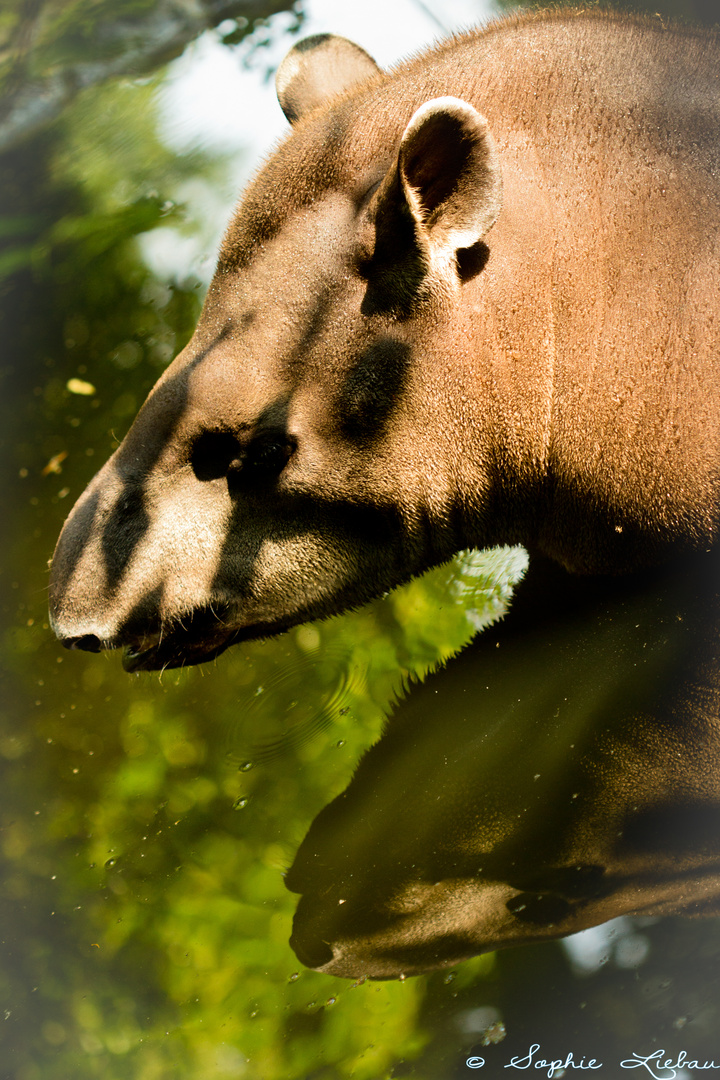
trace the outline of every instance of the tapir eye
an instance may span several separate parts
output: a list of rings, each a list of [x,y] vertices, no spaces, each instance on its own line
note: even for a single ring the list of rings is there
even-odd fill
[[[277,476],[283,470],[294,450],[294,445],[286,440],[264,438],[255,440],[248,448],[242,461],[242,475],[247,479],[259,481]]]
[[[191,452],[191,465],[198,480],[207,481],[226,477],[234,485],[268,482],[281,473],[295,449],[295,442],[284,437],[260,436],[244,446],[231,432],[204,432],[196,439]]]

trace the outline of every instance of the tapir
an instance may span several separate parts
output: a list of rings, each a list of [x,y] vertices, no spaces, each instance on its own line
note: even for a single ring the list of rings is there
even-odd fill
[[[393,708],[381,739],[363,757],[347,789],[317,815],[284,881],[300,897],[290,942],[302,963],[336,976],[388,978],[445,968],[487,950],[557,938],[620,916],[720,915],[720,557],[716,549],[684,556],[660,567],[620,576],[571,575],[556,563],[535,559],[505,619],[480,634],[443,668],[410,687]]]
[[[191,340],[155,385],[124,441],[75,504],[51,561],[51,625],[66,646],[94,650],[124,647],[130,671],[201,662],[238,643],[363,603],[466,548],[516,543],[576,575],[633,573],[717,542],[720,486],[720,149],[720,43],[714,33],[593,11],[523,15],[455,38],[386,73],[349,41],[321,35],[296,45],[279,69],[276,86],[292,131],[251,183],[227,230],[199,324]]]

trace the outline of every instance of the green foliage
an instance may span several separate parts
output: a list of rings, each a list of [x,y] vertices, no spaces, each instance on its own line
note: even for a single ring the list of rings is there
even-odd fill
[[[48,74],[55,68],[76,60],[105,59],[117,54],[125,45],[124,40],[111,30],[114,23],[127,19],[134,20],[150,13],[156,7],[155,0],[49,0],[42,3],[27,4],[26,0],[7,0],[0,18],[0,92],[11,91],[21,75],[33,77]],[[140,20],[137,33],[143,32]]]
[[[191,334],[200,308],[200,283],[184,273],[178,283],[156,280],[140,258],[137,236],[168,223],[193,230],[192,208],[177,205],[177,189],[193,175],[213,184],[223,176],[224,161],[168,152],[156,135],[155,82],[121,83],[81,95],[56,127],[0,161],[0,301],[3,325],[0,396],[3,500],[2,649],[0,743],[3,801],[0,810],[0,1008],[0,1076],[20,1080],[227,1080],[370,1080],[410,1074],[425,1080],[454,1075],[476,1037],[457,1025],[455,1017],[501,987],[498,962],[483,956],[447,976],[355,985],[302,969],[287,945],[295,902],[281,878],[315,814],[346,786],[361,753],[377,736],[390,703],[405,682],[451,654],[501,608],[520,567],[514,554],[466,555],[359,611],[261,643],[235,648],[208,667],[163,676],[129,677],[115,658],[63,652],[49,633],[46,610],[46,563],[70,505],[125,431],[151,385]],[[43,31],[31,63],[40,71],[87,44],[109,1],[45,4]],[[0,14],[0,78],[18,54],[19,1]],[[537,972],[537,999],[549,997],[547,970],[534,952],[526,970]],[[113,3],[113,13],[141,14],[150,4]]]
[[[140,258],[136,237],[163,224],[195,228],[189,209],[176,204],[175,192],[192,174],[211,184],[223,177],[224,162],[171,154],[155,136],[154,83],[126,82],[81,95],[54,129],[1,161],[0,290],[4,324],[2,437],[5,505],[15,509],[5,529],[4,623],[0,761],[3,773],[0,906],[5,931],[0,953],[0,999],[9,1019],[0,1026],[0,1060],[16,1080],[152,1080],[172,1076],[212,1080],[233,1076],[372,1080],[417,1057],[430,1036],[418,1021],[424,981],[356,985],[303,970],[287,945],[295,902],[281,878],[314,815],[345,786],[362,751],[376,738],[389,703],[408,676],[419,674],[467,641],[482,612],[496,609],[508,579],[508,567],[486,573],[470,556],[354,614],[231,651],[209,669],[140,678],[126,676],[116,658],[64,653],[48,633],[45,565],[69,506],[122,435],[158,374],[189,337],[200,309],[199,282],[168,283],[154,279]],[[58,17],[83,12],[76,34],[85,35],[98,4],[57,11]]]
[[[102,65],[125,55],[128,59],[128,70],[133,70],[133,52],[137,53],[134,64],[155,35],[162,37],[160,27],[164,22],[170,24],[175,32],[167,32],[168,41],[181,40],[177,32],[182,16],[182,4],[174,10],[153,0],[16,0],[5,0],[0,17],[0,93],[12,93],[24,82],[52,75],[76,64]],[[259,27],[258,44],[269,42],[268,20],[249,20],[239,15],[234,21],[234,29],[225,31],[223,39],[226,44],[237,44]],[[185,13],[197,32],[214,18],[213,5],[190,5]],[[303,17],[297,4],[293,10],[296,28]],[[180,51],[181,46],[170,44],[172,56]]]
[[[0,1053],[24,1061],[23,1078],[184,1076],[215,1080],[247,1062],[247,1075],[262,1077],[351,1077],[375,1080],[400,1060],[412,1060],[429,1038],[416,1022],[423,995],[423,981],[354,985],[301,969],[287,945],[295,900],[283,887],[282,874],[315,813],[346,785],[359,754],[374,738],[400,679],[459,646],[473,629],[465,608],[452,602],[453,591],[468,569],[446,567],[362,611],[226,654],[209,672],[195,670],[163,677],[128,678],[114,659],[64,654],[48,637],[42,594],[23,595],[5,645],[14,669],[4,688],[16,694],[21,710],[7,718],[0,750],[6,761],[5,901],[25,959],[21,976],[6,982],[4,998],[17,1020],[0,1029]],[[52,507],[31,514],[43,523],[41,541],[47,543],[60,517]],[[481,605],[496,584],[480,576],[475,601]],[[21,929],[11,905],[24,907]]]

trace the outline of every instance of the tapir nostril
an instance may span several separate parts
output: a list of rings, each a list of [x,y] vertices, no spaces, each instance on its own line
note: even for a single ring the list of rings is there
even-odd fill
[[[103,647],[99,638],[91,633],[77,637],[65,639],[62,643],[66,649],[81,650],[96,653],[101,652]]]
[[[193,446],[191,456],[191,465],[197,479],[201,481],[207,481],[217,479],[226,476],[233,460],[237,458],[241,451],[240,443],[234,435],[225,431],[205,431],[196,440]]]

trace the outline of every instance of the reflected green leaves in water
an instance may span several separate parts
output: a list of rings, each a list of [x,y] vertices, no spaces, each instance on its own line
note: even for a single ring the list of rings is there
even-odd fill
[[[222,178],[223,162],[171,155],[156,139],[152,85],[124,83],[81,96],[56,127],[0,163],[0,181],[17,213],[0,224],[2,300],[8,333],[2,361],[4,498],[14,511],[4,535],[2,720],[0,750],[3,772],[0,993],[9,1019],[0,1026],[0,1059],[18,1080],[182,1077],[350,1077],[372,1080],[419,1053],[428,1037],[418,1020],[424,982],[355,985],[298,968],[288,942],[295,901],[282,879],[313,816],[346,785],[362,751],[375,739],[390,701],[406,681],[457,649],[473,633],[480,612],[501,602],[507,573],[477,571],[474,555],[353,614],[233,650],[205,669],[129,678],[116,657],[64,653],[46,626],[46,564],[65,514],[121,437],[153,381],[192,331],[201,300],[191,275],[182,282],[157,281],[144,266],[134,238],[153,227],[190,222],[173,194],[190,174],[212,183]]]
[[[2,773],[0,919],[3,929],[0,951],[0,1075],[19,1080],[153,1080],[157,1078],[285,1080],[369,1080],[409,1073],[425,1048],[427,1055],[415,1076],[435,1076],[443,1054],[457,1064],[477,1029],[454,1019],[479,1012],[472,991],[495,970],[493,957],[478,957],[449,975],[385,983],[346,982],[299,968],[288,943],[295,899],[283,886],[283,875],[315,814],[346,786],[360,755],[376,738],[389,705],[402,686],[457,650],[488,619],[498,614],[523,566],[518,552],[466,555],[357,612],[268,641],[234,648],[208,667],[158,676],[128,677],[116,657],[64,653],[49,633],[46,611],[47,561],[69,507],[120,439],[158,374],[190,336],[200,309],[199,279],[190,270],[173,281],[155,279],[141,259],[137,237],[162,227],[198,227],[177,194],[191,177],[212,186],[224,183],[226,161],[168,151],[157,137],[153,81],[114,83],[80,96],[55,125],[0,161],[0,295],[4,324],[0,379],[3,521],[0,758]],[[83,52],[91,4],[53,5],[58,41],[73,37]],[[555,960],[541,965],[535,952],[516,980],[540,1000]]]

